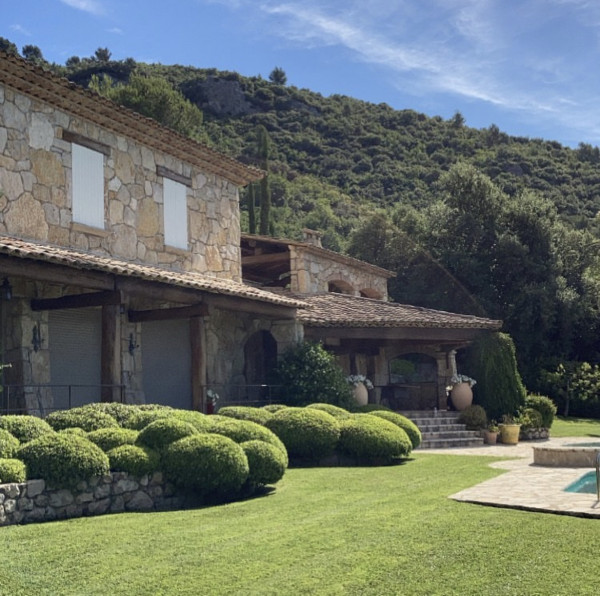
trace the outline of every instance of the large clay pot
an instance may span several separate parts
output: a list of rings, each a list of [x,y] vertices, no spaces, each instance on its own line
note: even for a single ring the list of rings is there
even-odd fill
[[[472,405],[473,397],[473,393],[470,384],[466,382],[455,384],[451,391],[451,401],[456,410],[461,411]]]
[[[500,439],[503,444],[509,444],[516,445],[519,440],[520,428],[520,424],[500,424]]]
[[[366,405],[368,402],[368,391],[365,385],[361,381],[354,386],[353,393],[355,401],[359,406]]]

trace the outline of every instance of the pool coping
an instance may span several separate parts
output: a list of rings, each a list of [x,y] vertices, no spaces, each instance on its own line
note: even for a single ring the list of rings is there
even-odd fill
[[[600,518],[600,503],[594,494],[564,492],[565,488],[593,468],[581,467],[549,467],[533,464],[533,447],[542,445],[555,446],[563,446],[568,443],[589,442],[589,438],[576,438],[570,437],[540,441],[521,442],[516,446],[507,445],[485,446],[473,448],[433,449],[419,450],[419,453],[427,453],[461,455],[481,455],[499,457],[510,457],[514,459],[490,463],[491,467],[506,470],[503,474],[449,496],[456,501],[490,506],[592,518]]]

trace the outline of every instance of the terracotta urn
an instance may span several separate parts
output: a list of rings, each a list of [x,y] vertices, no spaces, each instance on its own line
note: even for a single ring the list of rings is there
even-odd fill
[[[456,410],[461,411],[472,405],[473,397],[472,388],[468,382],[464,382],[454,385],[450,394],[452,403]]]
[[[354,386],[353,393],[355,401],[359,406],[366,405],[368,402],[368,391],[364,383],[360,382]]]

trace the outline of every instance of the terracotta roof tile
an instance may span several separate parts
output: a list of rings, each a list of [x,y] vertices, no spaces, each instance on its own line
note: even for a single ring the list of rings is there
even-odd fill
[[[497,330],[503,325],[501,321],[468,315],[448,312],[354,296],[332,293],[313,295],[301,295],[302,300],[306,302],[307,308],[298,311],[298,319],[305,325],[311,327],[390,327],[466,328]]]
[[[52,245],[36,243],[6,236],[0,236],[0,253],[18,258],[35,260],[80,269],[87,269],[168,284],[202,291],[214,294],[233,296],[295,308],[300,308],[304,306],[303,300],[276,294],[252,287],[242,283],[219,278],[215,278],[195,272],[169,270],[161,267],[131,262],[119,259]]]

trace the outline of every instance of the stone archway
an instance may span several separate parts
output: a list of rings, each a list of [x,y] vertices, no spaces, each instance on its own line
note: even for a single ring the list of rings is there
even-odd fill
[[[277,363],[277,342],[273,336],[269,331],[262,330],[254,333],[248,338],[244,347],[244,374],[247,386],[247,396],[250,401],[256,401],[264,399],[269,396],[269,390],[268,386],[273,370]]]

